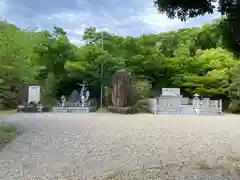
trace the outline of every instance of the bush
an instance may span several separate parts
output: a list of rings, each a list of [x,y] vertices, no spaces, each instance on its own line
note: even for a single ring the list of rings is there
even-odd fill
[[[132,113],[151,113],[149,112],[148,101],[146,100],[140,100],[138,101],[137,102],[133,107],[132,110]]]
[[[240,113],[240,100],[234,99],[236,100],[232,100],[229,105],[229,109],[230,109],[232,113]]]
[[[103,113],[107,112],[107,108],[103,107],[104,108],[98,108],[97,111],[99,113]]]
[[[140,99],[144,99],[149,97],[151,89],[152,89],[152,86],[150,82],[146,79],[136,79],[134,80],[133,80],[132,84],[136,94],[139,100]]]
[[[56,105],[56,98],[57,90],[57,86],[59,82],[59,81],[55,76],[53,73],[49,73],[47,77],[44,82],[44,85],[43,85],[41,93],[42,93],[41,98],[42,96],[41,102],[42,104],[47,105],[52,105],[50,106]]]

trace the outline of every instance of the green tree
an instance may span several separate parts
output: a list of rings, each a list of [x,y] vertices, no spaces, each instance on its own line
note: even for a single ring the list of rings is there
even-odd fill
[[[166,13],[169,18],[178,18],[184,21],[188,18],[193,18],[202,15],[208,14],[212,14],[216,10],[220,12],[225,18],[221,24],[221,32],[223,40],[223,43],[227,49],[228,48],[237,54],[237,56],[240,51],[240,27],[238,23],[240,19],[240,1],[231,0],[227,1],[221,0],[200,0],[196,1],[182,0],[174,1],[176,0],[154,0],[154,3],[160,13]]]

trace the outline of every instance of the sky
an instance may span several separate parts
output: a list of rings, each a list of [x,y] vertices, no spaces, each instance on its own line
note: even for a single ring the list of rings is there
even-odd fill
[[[152,0],[123,0],[119,1],[115,0],[37,0],[0,0],[0,18],[1,18],[23,29],[31,27],[32,28],[45,29],[52,30],[54,25],[62,28],[66,31],[71,42],[77,45],[83,44],[82,37],[85,28],[90,27],[96,27],[99,31],[104,30],[117,35],[128,36],[139,36],[143,34],[156,33],[164,32],[181,28],[195,26],[200,26],[220,16],[217,14],[203,16],[183,22],[177,19],[171,20],[167,18],[164,14],[159,14],[154,6]]]

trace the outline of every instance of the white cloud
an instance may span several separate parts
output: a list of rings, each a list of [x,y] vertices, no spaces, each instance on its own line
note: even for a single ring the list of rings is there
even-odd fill
[[[0,0],[0,18],[6,16],[6,19],[11,21],[21,28],[33,27],[37,27],[41,29],[47,29],[51,30],[53,26],[58,26],[64,29],[67,33],[72,43],[78,44],[82,44],[82,36],[86,28],[91,26],[96,27],[98,31],[105,30],[111,33],[117,33],[117,35],[130,36],[137,36],[143,33],[154,33],[192,26],[201,25],[205,22],[209,22],[218,16],[214,14],[210,19],[202,18],[202,17],[190,20],[186,22],[181,22],[180,20],[176,19],[171,20],[164,15],[158,13],[155,7],[153,7],[152,2],[143,4],[144,8],[136,7],[139,3],[124,2],[116,6],[114,2],[110,3],[103,0],[98,5],[88,0],[78,0],[78,6],[74,9],[72,5],[71,8],[67,6],[59,6],[62,8],[56,8],[52,10],[53,7],[49,8],[48,11],[35,12],[32,8],[33,7],[22,4],[6,4],[11,0]],[[47,0],[43,0],[40,2],[45,2]],[[135,2],[135,0],[131,1]]]
[[[84,45],[84,41],[81,40],[81,37],[77,38],[69,38],[71,43],[72,43],[79,46],[82,45]]]
[[[169,19],[166,15],[158,13],[155,7],[153,7],[152,3],[149,3],[143,12],[139,12],[138,15],[139,19],[147,25],[148,25],[150,29],[151,29],[155,32],[166,31],[173,28],[178,26],[179,25],[183,23],[178,19]]]
[[[82,12],[72,11],[50,14],[52,15],[48,15],[48,19],[53,23],[59,22],[58,23],[59,26],[64,28],[67,33],[72,35],[74,34],[77,36],[69,36],[72,43],[82,44],[81,40],[81,36],[83,35],[85,29],[91,26],[96,27],[98,31],[106,30],[111,33],[116,33],[116,32],[120,35],[131,35],[142,34],[147,32],[151,33],[155,33],[182,28],[186,26],[192,26],[203,25],[199,18],[192,19],[186,22],[182,22],[178,19],[170,19],[165,15],[159,14],[155,8],[151,6],[147,7],[149,8],[145,8],[145,11],[137,13],[137,12],[133,15],[127,18],[119,20],[114,18],[114,15],[107,13],[108,12],[103,13],[103,17],[99,17],[92,14],[88,12]]]
[[[6,1],[7,0],[0,0],[0,18],[5,19],[6,17],[5,16],[8,10],[8,5]]]
[[[56,13],[48,15],[48,19],[52,20],[57,19],[64,22],[68,21],[66,22],[70,23],[76,23],[78,21],[82,21],[91,16],[91,14],[86,12],[80,12],[68,11],[70,12],[65,11],[67,12]]]
[[[177,19],[169,19],[165,14],[161,14],[157,12],[156,8],[151,5],[153,4],[149,4],[147,9],[146,7],[145,10],[145,11],[139,13],[138,15],[139,19],[147,25],[154,32],[161,32],[178,29],[181,28],[195,26],[200,26],[204,24],[205,23],[211,22],[212,20],[220,17],[220,13],[219,13],[216,11],[211,15],[200,16],[195,18],[189,19],[188,20],[184,22],[176,18]]]
[[[84,33],[84,29],[86,28],[74,28],[72,29],[64,29],[67,33],[72,34],[81,35],[81,37]]]

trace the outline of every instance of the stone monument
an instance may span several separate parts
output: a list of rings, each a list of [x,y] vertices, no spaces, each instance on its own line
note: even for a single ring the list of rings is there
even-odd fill
[[[113,76],[113,85],[112,100],[113,106],[119,107],[123,107],[127,105],[127,101],[129,97],[129,75],[127,71],[123,70],[119,70],[118,72],[117,70]]]
[[[36,103],[36,104],[40,102],[40,96],[41,98],[40,93],[40,86],[29,86],[28,97],[28,103]]]
[[[28,89],[28,98],[27,103],[21,104],[23,105],[18,105],[17,110],[17,112],[42,112],[44,107],[40,104],[41,100],[41,90],[40,86],[36,85],[32,86],[29,86]]]
[[[130,89],[131,85],[130,84],[130,80],[129,73],[125,70],[117,70],[113,76],[113,85],[112,98],[112,102],[113,106],[109,106],[108,109],[108,111],[112,112],[125,114],[130,113],[131,107],[128,107],[128,102],[130,98]]]

